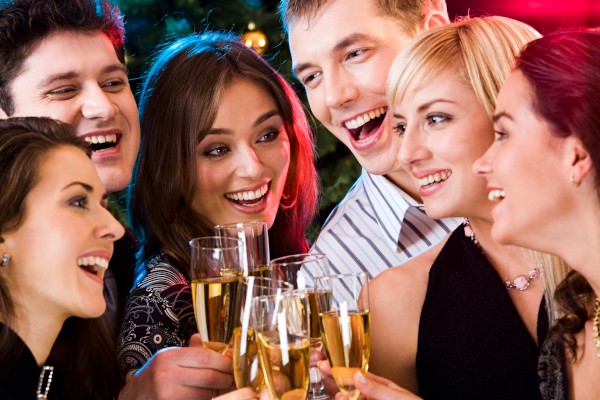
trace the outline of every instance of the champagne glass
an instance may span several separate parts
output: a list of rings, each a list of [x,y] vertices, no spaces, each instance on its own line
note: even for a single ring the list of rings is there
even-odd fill
[[[368,279],[365,272],[357,273],[325,276],[316,278],[316,285],[318,293],[325,292],[327,296],[318,296],[319,304],[319,315],[324,344],[334,380],[342,392],[352,400],[356,400],[360,393],[354,386],[353,375],[357,370],[366,375],[370,353],[370,319],[369,308]]]
[[[257,336],[259,355],[268,392],[271,400],[306,400],[309,382],[310,339],[309,332],[308,299],[306,292],[297,291],[272,295],[255,297],[252,302],[255,329]]]
[[[258,349],[252,316],[252,299],[258,296],[276,295],[294,289],[291,285],[282,281],[268,278],[249,276],[239,280],[235,318],[236,326],[233,333],[233,355],[234,377],[237,388],[249,387],[259,394],[265,389],[264,378],[258,355]]]
[[[210,236],[196,238],[190,241],[191,251],[191,265],[190,269],[191,285],[196,321],[199,333],[205,347],[223,353],[227,350],[232,336],[234,325],[234,309],[236,302],[235,297],[237,293],[238,280],[242,273],[240,258],[242,243],[239,239],[226,237]]]
[[[298,254],[277,258],[271,261],[272,276],[290,283],[297,289],[306,291],[308,295],[309,305],[311,349],[318,352],[320,355],[323,346],[319,321],[317,294],[314,283],[314,279],[321,276],[329,275],[329,264],[326,255],[321,253],[312,253],[310,254]],[[311,365],[310,372],[310,386],[307,399],[316,400],[326,400],[330,399],[322,382],[320,370],[316,365]],[[326,295],[324,291],[320,295]]]
[[[269,248],[268,227],[266,221],[249,221],[219,225],[215,226],[214,229],[216,235],[237,238],[243,241],[243,247],[242,252],[244,256],[241,258],[242,266],[244,270],[244,276],[251,276],[267,277],[269,274]]]

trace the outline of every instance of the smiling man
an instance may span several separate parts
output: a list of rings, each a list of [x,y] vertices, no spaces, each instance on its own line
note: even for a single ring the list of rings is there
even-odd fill
[[[426,216],[421,210],[417,189],[401,166],[398,157],[401,141],[394,133],[388,116],[385,88],[388,71],[395,57],[412,38],[421,32],[449,22],[445,2],[441,0],[283,0],[280,5],[280,11],[289,41],[294,73],[304,86],[312,113],[327,129],[350,149],[363,168],[362,175],[327,220],[312,250],[325,253],[329,258],[332,270],[337,273],[366,271],[371,277],[420,253],[439,241],[457,225],[456,221],[437,221]]]

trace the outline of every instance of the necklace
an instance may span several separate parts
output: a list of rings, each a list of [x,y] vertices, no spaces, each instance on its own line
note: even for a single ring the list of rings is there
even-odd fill
[[[36,393],[38,399],[47,399],[51,384],[53,376],[54,368],[53,366],[43,366],[40,373],[38,385]],[[44,392],[42,392],[42,388],[44,388]]]
[[[600,329],[599,325],[600,321],[600,298],[597,297],[595,301],[595,306],[593,320],[593,337],[597,351],[597,354],[600,359]]]
[[[540,264],[535,264],[533,268],[529,270],[526,275],[523,274],[519,275],[512,280],[508,279],[504,282],[505,286],[508,290],[515,289],[522,291],[526,290],[530,286],[530,282],[534,279],[540,276]],[[470,220],[466,217],[463,226],[464,224],[464,232],[466,237],[470,238],[471,242],[484,254],[483,250],[478,241],[470,224]],[[596,310],[600,321],[600,304],[598,301]],[[598,338],[596,343],[597,343],[600,358],[600,338]]]

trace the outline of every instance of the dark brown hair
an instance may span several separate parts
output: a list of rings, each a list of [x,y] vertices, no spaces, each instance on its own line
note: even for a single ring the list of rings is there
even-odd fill
[[[595,173],[595,186],[600,189],[600,90],[600,31],[596,29],[573,29],[550,34],[527,45],[517,60],[517,69],[521,71],[534,90],[532,106],[536,113],[550,125],[552,134],[561,137],[574,135],[580,139],[590,155]],[[574,335],[582,330],[586,322],[590,317],[596,295],[591,287],[582,275],[573,271],[558,286],[555,294],[558,310],[561,314],[553,331],[566,345],[572,359],[576,358],[576,343]]]
[[[302,104],[289,84],[253,50],[247,47],[237,38],[224,33],[206,32],[177,39],[160,48],[145,77],[139,98],[140,121],[142,133],[140,150],[127,200],[132,226],[141,246],[136,281],[144,275],[144,262],[161,249],[168,253],[172,262],[186,277],[190,258],[188,241],[195,237],[212,233],[212,227],[202,215],[198,215],[191,207],[196,181],[196,147],[210,130],[216,118],[221,97],[234,79],[244,79],[259,85],[273,98],[280,112],[290,143],[291,160],[280,206],[274,223],[270,230],[270,248],[272,257],[305,252],[309,249],[305,233],[316,211],[317,191],[317,175],[314,164],[314,147],[313,138]]]
[[[0,8],[0,107],[9,116],[14,113],[14,104],[11,92],[12,81],[20,74],[23,64],[41,41],[51,34],[62,31],[94,33],[100,31],[107,35],[114,47],[119,60],[124,64],[124,30],[123,21],[118,9],[108,0],[16,0],[12,1],[2,1]]]
[[[0,197],[0,243],[2,234],[19,228],[27,214],[26,200],[30,192],[39,182],[39,166],[46,155],[52,151],[64,146],[76,147],[89,156],[91,152],[90,146],[75,136],[67,125],[51,119],[29,117],[0,120],[0,185],[3,189],[3,193]],[[61,393],[52,392],[57,398],[68,399],[104,399],[113,398],[118,392],[121,382],[114,346],[109,338],[101,318],[92,319],[70,318],[65,323],[56,341],[49,358],[49,363],[53,364],[62,378],[68,377],[68,383],[63,386],[57,381]],[[2,322],[9,327],[14,326],[16,315],[10,289],[0,277],[0,314]],[[4,360],[15,360],[23,349],[13,341],[14,336],[8,334],[7,330],[3,328],[0,332],[0,349]]]

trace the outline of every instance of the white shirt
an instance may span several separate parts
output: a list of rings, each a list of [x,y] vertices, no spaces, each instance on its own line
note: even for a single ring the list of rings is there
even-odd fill
[[[428,249],[449,234],[463,221],[459,218],[451,218],[435,220],[425,215],[422,205],[418,203],[402,190],[383,176],[369,174],[363,169],[362,174],[328,218],[310,251],[325,253],[330,261],[331,272],[336,274],[365,271],[371,279],[386,269],[400,264]]]

